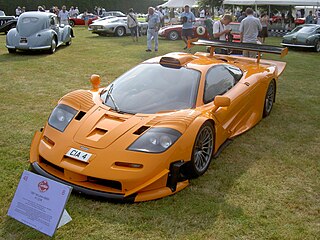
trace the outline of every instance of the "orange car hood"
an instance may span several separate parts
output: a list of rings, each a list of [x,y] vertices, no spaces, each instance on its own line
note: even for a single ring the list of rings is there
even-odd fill
[[[140,127],[145,126],[151,127],[156,125],[159,127],[171,127],[183,133],[191,123],[191,122],[201,113],[193,110],[185,110],[174,112],[158,114],[139,114],[133,115],[116,113],[111,111],[107,111],[103,108],[99,107],[84,120],[74,136],[74,141],[80,144],[96,148],[106,148],[122,136],[128,132],[132,132],[138,130]]]
[[[134,115],[125,115],[113,113],[101,108],[97,108],[92,114],[85,119],[74,136],[74,140],[78,143],[97,148],[106,148],[120,137],[138,124],[144,123],[145,118],[141,117],[137,117]]]

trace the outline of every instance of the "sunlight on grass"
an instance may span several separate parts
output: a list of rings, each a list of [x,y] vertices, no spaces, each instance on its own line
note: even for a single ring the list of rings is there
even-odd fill
[[[319,92],[320,86],[319,76],[320,55],[312,52],[290,50],[286,58],[287,68],[279,80],[276,102],[271,115],[248,132],[236,138],[211,165],[207,173],[198,179],[193,180],[188,188],[170,197],[150,202],[135,204],[117,204],[89,199],[72,194],[66,208],[74,220],[56,232],[55,239],[295,239],[317,239],[320,234],[319,170],[320,116]],[[89,79],[92,74],[101,74],[102,85],[106,85],[132,67],[149,58],[175,51],[182,51],[183,45],[182,41],[173,42],[160,39],[159,53],[146,53],[146,36],[141,37],[138,43],[133,43],[130,37],[99,37],[90,33],[83,28],[75,28],[76,37],[71,46],[59,48],[55,54],[29,53],[8,54],[5,45],[5,35],[0,35],[0,84],[1,104],[0,125],[1,133],[0,142],[1,174],[0,193],[1,204],[0,239],[50,239],[6,216],[8,208],[23,170],[28,168],[29,149],[34,131],[41,128],[59,99],[65,94],[76,89],[90,89]],[[279,45],[281,38],[267,38],[268,44]],[[268,58],[278,60],[278,56],[264,55]],[[205,49],[197,47],[192,52]]]

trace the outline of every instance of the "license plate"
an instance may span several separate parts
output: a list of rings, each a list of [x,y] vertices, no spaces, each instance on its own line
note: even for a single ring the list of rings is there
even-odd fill
[[[66,153],[66,157],[67,156],[74,159],[85,162],[88,162],[90,158],[92,155],[92,154],[73,148],[72,148]]]
[[[27,39],[23,38],[20,40],[20,45],[27,45]]]

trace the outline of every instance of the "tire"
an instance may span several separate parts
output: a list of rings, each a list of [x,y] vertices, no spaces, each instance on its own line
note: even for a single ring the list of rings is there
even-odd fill
[[[275,101],[276,89],[276,85],[275,80],[271,80],[268,87],[266,94],[264,103],[263,116],[264,118],[270,115],[273,105]]]
[[[123,27],[118,27],[117,29],[116,27],[115,34],[116,36],[121,37],[125,35],[125,28]]]
[[[51,54],[55,53],[57,45],[55,38],[53,36],[51,43],[51,48],[49,50],[50,55]]]
[[[316,52],[320,52],[320,44],[319,40],[316,40],[315,42],[314,51]]]
[[[8,48],[8,52],[11,53],[16,53],[16,49],[14,49]]]
[[[215,139],[215,135],[213,125],[207,121],[201,127],[195,139],[192,154],[191,161],[186,164],[185,174],[186,174],[188,178],[196,178],[204,174],[207,170],[209,166],[213,156],[214,145]]]
[[[70,46],[72,42],[72,39],[70,35],[70,41],[66,42],[66,46]]]
[[[75,23],[73,20],[69,20],[69,25],[72,27],[74,27]]]
[[[171,31],[170,33],[169,31],[168,38],[168,39],[174,41],[179,39],[179,37],[180,37],[178,32],[176,31]]]

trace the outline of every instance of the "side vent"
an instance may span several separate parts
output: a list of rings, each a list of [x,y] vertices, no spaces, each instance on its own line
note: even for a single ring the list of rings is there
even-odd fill
[[[76,120],[80,121],[86,113],[87,112],[80,111],[79,112],[75,118],[75,120]]]
[[[151,127],[148,126],[143,126],[141,127],[132,134],[138,135],[141,135],[143,133],[148,129]]]

